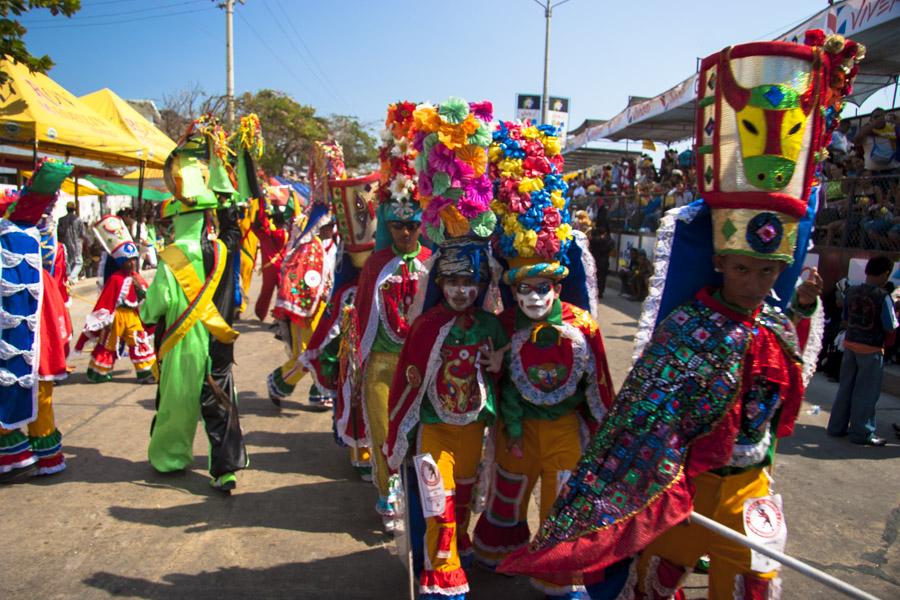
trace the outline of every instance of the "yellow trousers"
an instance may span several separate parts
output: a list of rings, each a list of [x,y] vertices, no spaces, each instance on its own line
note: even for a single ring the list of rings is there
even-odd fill
[[[438,465],[446,495],[446,508],[443,515],[426,518],[424,569],[420,579],[420,593],[442,593],[447,596],[466,592],[468,587],[460,556],[470,545],[468,541],[468,530],[472,493],[481,457],[485,423],[476,422],[463,426],[444,424],[422,424],[419,434],[418,454],[429,453]]]
[[[388,435],[388,399],[394,374],[397,368],[399,355],[393,353],[371,352],[366,362],[363,383],[364,398],[363,409],[372,448],[373,481],[378,490],[380,505],[387,501],[390,495],[389,482],[390,471],[382,449]]]
[[[647,598],[662,599],[672,596],[700,557],[707,553],[710,558],[708,599],[713,600],[730,600],[737,597],[751,599],[770,597],[769,587],[777,575],[777,571],[758,573],[751,570],[751,550],[724,538],[699,525],[685,524],[676,526],[664,533],[648,546],[641,556],[638,568],[638,588]],[[704,473],[695,478],[694,510],[740,533],[744,534],[743,513],[745,500],[770,496],[770,481],[765,469],[757,468],[739,474],[726,476]]]
[[[143,325],[137,310],[129,307],[119,306],[115,311],[112,323],[100,336],[92,353],[89,367],[101,374],[109,373],[112,369],[116,360],[120,341],[125,343],[136,372],[140,373],[152,370],[156,364],[155,352],[149,336]]]

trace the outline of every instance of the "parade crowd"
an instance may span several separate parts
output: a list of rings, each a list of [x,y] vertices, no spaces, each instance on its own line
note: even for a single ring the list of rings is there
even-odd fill
[[[373,482],[372,504],[386,532],[404,540],[421,598],[463,598],[470,592],[466,571],[474,564],[505,574],[524,574],[550,598],[680,598],[684,580],[704,554],[709,557],[709,598],[771,599],[781,593],[777,565],[761,566],[745,546],[714,535],[689,519],[693,510],[744,534],[747,515],[784,527],[780,498],[771,494],[769,474],[779,437],[790,436],[822,341],[821,277],[801,270],[812,225],[808,201],[822,171],[816,160],[834,130],[861,51],[853,42],[810,31],[805,44],[755,43],[731,47],[701,62],[697,120],[711,123],[688,156],[668,151],[658,172],[649,159],[625,159],[567,183],[558,133],[552,126],[494,120],[492,103],[450,98],[438,104],[403,101],[388,106],[378,172],[354,176],[347,172],[337,142],[315,142],[308,169],[309,198],[266,193],[257,165],[264,137],[255,115],[244,116],[232,136],[210,115],[194,120],[166,162],[166,181],[173,195],[154,215],[106,215],[86,231],[72,211],[56,226],[46,217],[72,164],[43,160],[26,186],[0,202],[3,266],[0,293],[0,477],[7,484],[64,470],[63,442],[52,415],[53,387],[66,374],[67,349],[90,351],[89,382],[108,382],[118,357],[129,357],[139,382],[158,386],[148,445],[149,462],[159,473],[189,470],[198,420],[208,437],[210,485],[224,494],[237,489],[239,471],[248,467],[232,370],[238,318],[272,319],[288,358],[267,375],[268,398],[278,407],[310,376],[310,404],[333,413],[334,438],[361,479]],[[646,301],[637,338],[637,357],[621,389],[613,389],[597,310],[609,270],[609,232],[612,227],[661,232],[654,271],[636,254],[622,287]],[[885,332],[898,326],[885,315],[866,335],[847,334],[848,385],[828,432],[876,446],[871,389],[853,391],[875,366]],[[100,295],[77,337],[66,309],[67,279],[78,279],[83,241],[97,242]],[[885,306],[883,260],[848,304]],[[247,295],[258,253],[263,288],[252,305]],[[527,510],[535,497],[542,526],[530,531]],[[158,269],[149,283],[140,273],[145,263]],[[714,119],[725,107],[739,118]]]

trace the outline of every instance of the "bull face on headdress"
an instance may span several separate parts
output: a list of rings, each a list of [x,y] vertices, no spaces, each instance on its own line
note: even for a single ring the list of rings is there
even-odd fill
[[[792,179],[806,141],[805,135],[811,127],[815,85],[808,72],[798,71],[793,74],[793,80],[786,83],[766,83],[750,88],[743,87],[736,79],[732,69],[732,62],[728,56],[724,56],[721,67],[721,83],[723,95],[728,105],[735,113],[735,126],[738,132],[742,164],[747,183],[763,191],[777,191],[785,189]]]
[[[379,184],[379,173],[375,172],[363,177],[330,181],[333,209],[345,250],[351,257],[355,265],[361,266],[368,254],[373,250],[376,226],[376,207]]]
[[[815,154],[820,149],[823,127],[822,103],[824,70],[820,49],[798,44],[764,42],[734,46],[704,59],[701,65],[697,122],[698,181],[702,196],[713,210],[714,244],[716,252],[745,254],[791,262],[800,220],[806,213],[816,159]]]

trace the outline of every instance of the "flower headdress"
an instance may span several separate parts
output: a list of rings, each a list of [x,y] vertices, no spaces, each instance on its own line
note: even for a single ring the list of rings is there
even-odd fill
[[[513,122],[502,122],[494,133],[489,153],[491,177],[498,183],[496,196],[491,205],[498,218],[499,248],[501,255],[508,260],[511,268],[505,275],[507,282],[511,283],[526,277],[543,276],[558,280],[566,276],[568,269],[561,264],[573,237],[568,200],[565,196],[567,186],[561,172],[563,163],[557,129],[549,125],[536,126]]]
[[[412,147],[415,103],[408,101],[401,101],[388,106],[387,116],[382,134],[383,144],[380,149],[380,177],[379,198],[381,217],[387,221],[418,221],[421,217],[421,210],[418,201],[414,162],[416,158],[416,150]]]
[[[493,187],[487,172],[487,148],[490,143],[489,123],[492,118],[492,106],[490,102],[468,103],[463,99],[452,97],[436,107],[428,104],[419,104],[414,113],[415,128],[414,147],[419,153],[415,163],[418,180],[419,197],[423,207],[423,222],[426,235],[438,245],[447,238],[455,238],[473,234],[482,238],[490,237],[497,219],[490,209]]]
[[[236,158],[234,166],[234,172],[237,183],[237,201],[242,204],[246,203],[253,199],[258,199],[262,194],[255,162],[262,157],[264,150],[264,141],[262,136],[260,123],[256,114],[252,113],[241,117],[238,131],[232,138],[232,145],[236,146]]]

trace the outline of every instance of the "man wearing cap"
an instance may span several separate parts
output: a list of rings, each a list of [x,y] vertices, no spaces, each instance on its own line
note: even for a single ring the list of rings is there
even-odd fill
[[[66,258],[68,275],[70,282],[75,283],[80,277],[83,264],[83,243],[87,238],[83,221],[78,217],[76,203],[71,201],[66,204],[67,214],[60,219],[58,226],[58,236],[66,251]]]
[[[153,421],[148,452],[151,465],[160,472],[181,471],[193,463],[193,439],[201,416],[208,437],[210,484],[217,490],[229,492],[237,486],[235,472],[249,465],[239,421],[229,353],[218,350],[217,345],[233,343],[238,335],[223,317],[221,310],[234,306],[232,273],[227,271],[228,258],[236,258],[234,253],[228,256],[226,245],[219,239],[215,224],[215,211],[220,207],[216,193],[230,197],[234,192],[225,165],[225,151],[216,142],[227,138],[214,120],[203,117],[195,121],[166,162],[166,183],[175,198],[163,205],[162,215],[173,219],[174,240],[160,255],[161,262],[141,310],[142,320],[155,324],[160,371],[156,416]]]
[[[112,379],[111,372],[117,358],[120,344],[127,346],[139,383],[155,383],[156,356],[149,335],[142,322],[138,311],[146,295],[147,283],[141,276],[138,267],[139,253],[123,220],[117,216],[106,215],[93,228],[98,241],[108,254],[104,267],[103,288],[95,305],[85,321],[84,329],[75,346],[75,352],[81,352],[89,341],[95,342],[87,372],[87,380],[92,383],[108,382]]]
[[[859,47],[837,35],[827,44],[821,31],[806,45],[778,42],[749,43],[731,47],[702,60],[698,84],[698,164],[703,202],[677,209],[663,219],[656,253],[658,269],[653,303],[646,303],[637,340],[638,357],[610,411],[589,444],[572,478],[562,489],[553,510],[530,545],[507,559],[500,570],[552,578],[580,577],[595,598],[637,597],[644,599],[683,597],[680,587],[701,555],[710,555],[708,599],[770,600],[781,596],[776,564],[689,521],[693,510],[748,536],[783,542],[786,534],[780,496],[772,495],[770,473],[776,438],[790,435],[802,401],[806,379],[812,376],[820,343],[818,329],[805,319],[816,313],[821,280],[814,271],[797,287],[818,197],[812,187],[815,159],[833,122],[850,82],[836,73],[851,75]],[[791,308],[798,330],[784,310]]]

